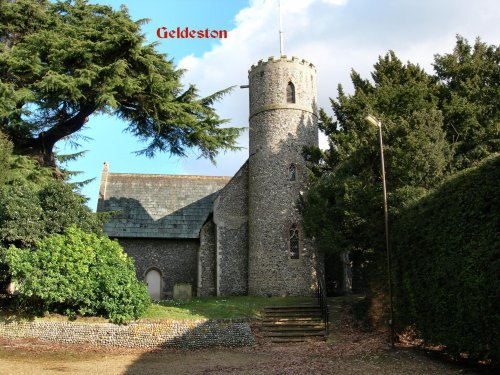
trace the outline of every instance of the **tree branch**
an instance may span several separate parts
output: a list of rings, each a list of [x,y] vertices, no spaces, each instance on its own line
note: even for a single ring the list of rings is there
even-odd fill
[[[40,133],[36,140],[36,142],[44,145],[44,149],[50,152],[56,143],[63,138],[68,136],[80,130],[88,120],[88,117],[96,110],[96,106],[85,104],[81,106],[80,111],[75,115],[67,120],[59,123],[46,131]]]
[[[42,132],[35,138],[28,139],[24,142],[19,142],[18,146],[37,159],[41,165],[53,167],[57,171],[57,166],[53,151],[55,144],[60,140],[80,130],[87,121],[89,116],[96,110],[96,106],[92,104],[81,104],[79,112],[67,120],[59,123],[47,130]]]

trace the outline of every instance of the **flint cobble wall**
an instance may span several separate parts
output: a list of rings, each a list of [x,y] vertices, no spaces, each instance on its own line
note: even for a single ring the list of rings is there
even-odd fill
[[[209,219],[203,226],[200,232],[200,245],[198,255],[198,276],[197,297],[216,296],[216,246],[215,231],[216,229],[212,219]]]
[[[216,278],[217,282],[217,295],[222,296],[247,295],[248,291],[248,163],[245,163],[225,187],[220,192],[214,203],[214,223],[216,224],[217,260]]]
[[[230,320],[224,321],[204,320],[184,321],[146,322],[132,323],[128,325],[117,325],[109,323],[82,323],[68,322],[36,321],[32,322],[24,321],[0,322],[0,337],[13,339],[20,338],[33,338],[45,341],[72,344],[89,344],[99,346],[138,348],[197,348],[217,346],[231,347],[252,346],[254,341],[249,322],[241,320]]]
[[[173,286],[177,283],[191,283],[193,287],[193,293],[196,286],[197,272],[197,260],[199,244],[199,240],[195,239],[148,239],[126,238],[119,238],[118,240],[126,253],[134,259],[135,263],[136,273],[139,280],[144,280],[147,271],[151,269],[156,269],[160,271],[162,279],[162,299],[173,297]]]

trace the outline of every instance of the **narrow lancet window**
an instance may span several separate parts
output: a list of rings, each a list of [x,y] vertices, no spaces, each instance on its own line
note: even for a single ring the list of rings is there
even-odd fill
[[[286,92],[287,94],[287,103],[295,103],[295,88],[292,82],[289,82],[287,86]]]
[[[289,167],[288,170],[288,180],[291,181],[295,181],[296,179],[296,166],[293,162]]]
[[[294,224],[290,227],[289,234],[289,253],[290,259],[299,259],[300,255],[299,246],[299,231],[296,224]]]

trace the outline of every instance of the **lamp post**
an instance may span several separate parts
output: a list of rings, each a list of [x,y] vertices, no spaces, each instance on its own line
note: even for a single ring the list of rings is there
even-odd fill
[[[393,313],[392,279],[391,272],[391,257],[389,237],[388,211],[387,200],[386,180],[385,175],[384,156],[383,149],[382,126],[382,122],[375,117],[369,114],[365,118],[366,121],[372,125],[378,127],[379,133],[379,137],[381,161],[381,170],[383,186],[384,213],[385,225],[386,254],[387,262],[388,281],[389,291],[390,306],[389,329],[390,330],[389,334],[390,344],[393,349],[394,347],[394,336]]]

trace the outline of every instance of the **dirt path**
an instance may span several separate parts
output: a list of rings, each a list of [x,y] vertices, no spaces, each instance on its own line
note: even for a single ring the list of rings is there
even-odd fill
[[[386,341],[386,335],[362,332],[354,328],[349,315],[337,303],[332,305],[332,323],[328,341],[303,343],[290,345],[274,345],[266,341],[260,334],[258,327],[253,327],[257,343],[253,348],[228,349],[178,350],[173,349],[152,351],[125,349],[98,348],[90,346],[53,344],[30,340],[5,340],[0,338],[0,375],[21,375],[78,374],[105,375],[118,374],[127,375],[182,374],[209,375],[225,374],[238,375],[307,375],[340,374],[344,375],[359,374],[367,375],[394,374],[428,375],[477,374],[475,370],[440,360],[434,359],[414,349],[401,346],[389,351]]]
[[[251,366],[252,362],[261,360],[262,355],[233,351],[221,350],[207,351],[171,351],[149,352],[108,351],[104,352],[82,351],[72,347],[68,348],[59,348],[55,350],[41,350],[33,351],[15,350],[3,347],[0,351],[0,375],[34,374],[38,375],[53,374],[93,374],[97,375],[126,374],[182,374],[215,373],[211,371],[222,366],[227,369],[242,366]]]
[[[55,345],[26,340],[0,340],[0,374],[34,374],[38,375],[53,374],[93,374],[97,375],[124,374],[170,374],[174,375],[189,374],[247,374],[251,375],[296,374],[367,374],[410,374],[414,375],[433,374],[475,374],[475,372],[458,366],[431,359],[424,355],[411,349],[401,347],[390,351],[381,336],[370,334],[359,334],[345,338],[340,343],[311,342],[286,346],[271,345],[259,339],[259,343],[253,348],[229,349],[175,350],[148,351],[117,349],[97,349],[92,347]]]

